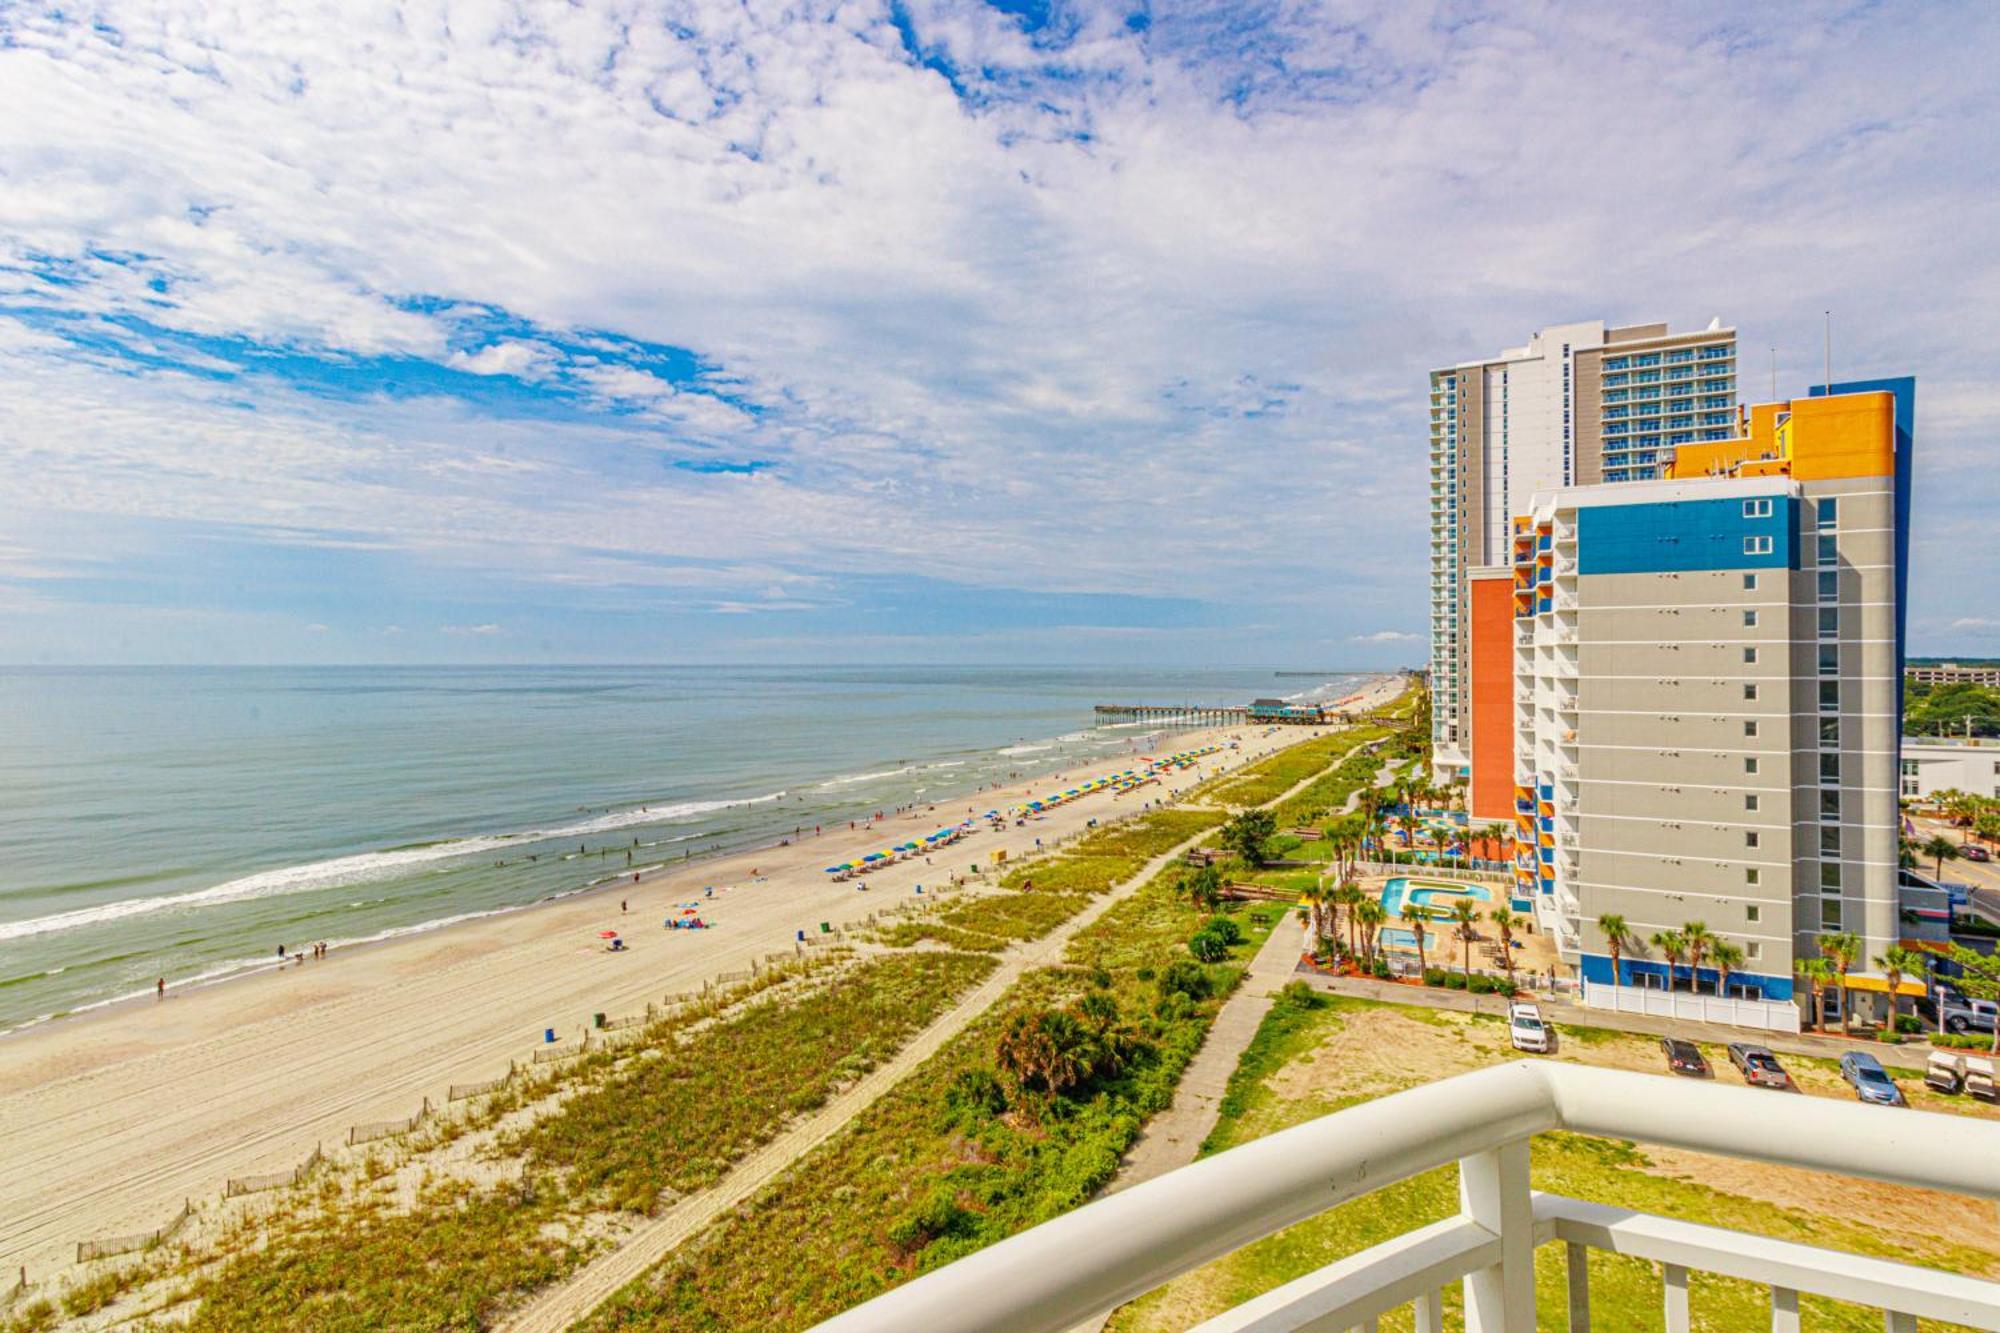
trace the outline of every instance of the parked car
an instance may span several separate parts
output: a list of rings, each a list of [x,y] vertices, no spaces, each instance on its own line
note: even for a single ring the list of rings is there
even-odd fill
[[[1730,1043],[1727,1049],[1729,1058],[1747,1083],[1753,1086],[1790,1090],[1794,1086],[1791,1078],[1768,1048],[1750,1043]]]
[[[1996,1023],[2000,1021],[2000,1004],[1990,1000],[1970,999],[1954,995],[1944,999],[1942,1019],[1945,1031],[1960,1034],[1970,1031],[1993,1033]]]
[[[1965,1081],[1965,1057],[1959,1052],[1933,1050],[1928,1058],[1925,1077],[1925,1084],[1933,1090],[1946,1095],[1956,1095],[1963,1089]]]
[[[1535,1053],[1547,1053],[1551,1048],[1551,1032],[1542,1018],[1536,1005],[1529,1003],[1517,1003],[1510,1006],[1508,1020],[1510,1041],[1516,1050]]]
[[[1671,1072],[1692,1077],[1713,1077],[1709,1064],[1694,1043],[1678,1038],[1662,1038],[1660,1043],[1661,1049]]]
[[[1840,1068],[1843,1079],[1853,1087],[1859,1100],[1879,1105],[1902,1106],[1907,1104],[1901,1091],[1874,1056],[1865,1052],[1853,1051],[1841,1056]]]
[[[1993,859],[1991,852],[1985,847],[1979,844],[1971,843],[1964,843],[1959,848],[1959,855],[1966,860],[1976,862],[1989,862]]]

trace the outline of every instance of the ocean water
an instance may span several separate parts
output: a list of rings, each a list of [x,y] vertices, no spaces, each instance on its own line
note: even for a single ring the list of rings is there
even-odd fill
[[[1366,676],[1274,678],[1272,671],[949,668],[0,668],[0,1030],[148,990],[159,975],[179,985],[275,963],[277,947],[378,938],[573,893],[642,868],[788,837],[795,829],[971,791],[987,783],[1171,743],[1154,727],[1093,725],[1096,702],[1241,703],[1260,695],[1337,699],[1359,688]]]

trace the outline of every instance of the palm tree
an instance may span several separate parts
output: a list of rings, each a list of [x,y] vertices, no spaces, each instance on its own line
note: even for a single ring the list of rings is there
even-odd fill
[[[1367,966],[1373,968],[1377,938],[1380,926],[1388,920],[1387,912],[1378,899],[1364,896],[1355,909],[1355,915],[1362,932],[1363,944],[1363,955]]]
[[[1454,933],[1463,946],[1463,971],[1469,986],[1470,972],[1470,950],[1472,942],[1478,937],[1475,927],[1479,913],[1469,898],[1459,897],[1452,902],[1451,913],[1455,926]]]
[[[1320,879],[1305,894],[1308,904],[1315,942],[1324,941],[1331,945],[1335,928],[1333,920],[1334,900],[1334,890],[1331,881]]]
[[[1668,968],[1668,989],[1670,993],[1677,987],[1677,969],[1685,950],[1685,942],[1679,931],[1667,932],[1657,932],[1650,937],[1649,943],[1665,958]]]
[[[1336,901],[1344,910],[1348,952],[1352,956],[1358,955],[1358,944],[1356,914],[1359,905],[1366,900],[1366,896],[1355,881],[1350,880],[1341,884],[1336,893]]]
[[[1685,923],[1679,932],[1689,960],[1691,993],[1699,993],[1699,969],[1710,948],[1715,942],[1715,938],[1703,921],[1697,920]]]
[[[1710,956],[1718,972],[1717,995],[1727,997],[1727,982],[1731,973],[1744,961],[1745,953],[1741,947],[1729,941],[1717,939],[1710,947]]]
[[[1513,986],[1515,972],[1511,950],[1513,930],[1519,920],[1508,908],[1494,908],[1488,914],[1488,918],[1494,926],[1500,941],[1503,966],[1511,990]]]
[[[1799,959],[1795,961],[1795,973],[1805,981],[1812,1004],[1813,1027],[1824,1032],[1823,1011],[1823,989],[1834,977],[1834,965],[1824,956]]]
[[[1837,985],[1840,998],[1844,1034],[1851,1031],[1851,1008],[1848,995],[1847,976],[1854,963],[1863,955],[1862,941],[1856,933],[1843,931],[1821,937],[1822,954],[1833,964],[1837,977]]]
[[[1605,913],[1597,919],[1597,927],[1604,936],[1613,966],[1615,985],[1624,985],[1621,963],[1624,948],[1630,936],[1629,924],[1621,914]]]
[[[1874,965],[1883,971],[1887,983],[1889,1014],[1887,1029],[1890,1033],[1895,1032],[1897,1015],[1899,1011],[1899,987],[1906,975],[1927,979],[1930,954],[1898,945],[1890,948],[1874,959]]]
[[[1943,863],[1947,860],[1959,859],[1960,854],[1958,846],[1948,838],[1940,834],[1931,836],[1922,846],[1921,854],[1933,857],[1935,865],[1934,878],[1941,879]]]
[[[1407,924],[1419,956],[1419,977],[1427,970],[1427,961],[1425,948],[1427,932],[1427,915],[1424,909],[1412,903],[1405,903],[1400,912],[1400,919]]]

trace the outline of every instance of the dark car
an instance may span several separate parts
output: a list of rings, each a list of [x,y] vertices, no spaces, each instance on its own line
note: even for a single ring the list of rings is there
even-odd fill
[[[1975,862],[1989,862],[1993,859],[1990,851],[1982,845],[1969,843],[1960,846],[1959,851],[1960,856],[1967,860]]]
[[[1692,1042],[1674,1038],[1661,1038],[1660,1046],[1669,1068],[1674,1073],[1692,1077],[1712,1077],[1712,1071],[1706,1059]]]
[[[1841,1076],[1855,1089],[1858,1100],[1879,1105],[1902,1106],[1907,1104],[1900,1090],[1873,1055],[1863,1052],[1849,1052],[1841,1057],[1840,1066]]]
[[[1730,1043],[1727,1049],[1730,1060],[1749,1085],[1784,1090],[1793,1088],[1793,1081],[1768,1048],[1750,1043]]]

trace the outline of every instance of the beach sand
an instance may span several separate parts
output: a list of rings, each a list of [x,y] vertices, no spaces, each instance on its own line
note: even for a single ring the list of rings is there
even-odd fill
[[[546,1027],[570,1041],[597,1011],[620,1017],[771,953],[792,950],[795,932],[858,921],[1005,849],[1011,858],[1196,780],[1191,772],[1125,797],[1096,793],[1021,828],[981,833],[925,863],[920,858],[850,883],[833,884],[822,868],[982,812],[1129,766],[1120,758],[1021,786],[964,795],[851,833],[844,825],[789,846],[700,861],[571,898],[331,954],[328,958],[59,1021],[0,1039],[0,1132],[8,1167],[0,1176],[0,1272],[26,1265],[37,1282],[70,1265],[79,1240],[151,1229],[166,1222],[186,1199],[217,1201],[228,1177],[287,1169],[322,1143],[331,1148],[357,1123],[408,1116],[427,1098],[442,1104],[449,1084],[492,1078],[531,1054]],[[1244,748],[1204,763],[1207,775],[1320,733],[1241,727],[1174,735],[1160,753],[1233,738]],[[695,899],[715,929],[668,932],[661,922]],[[1369,687],[1370,704],[1393,697],[1403,682],[1393,677]],[[597,937],[603,929],[623,932],[629,950],[608,954]]]

